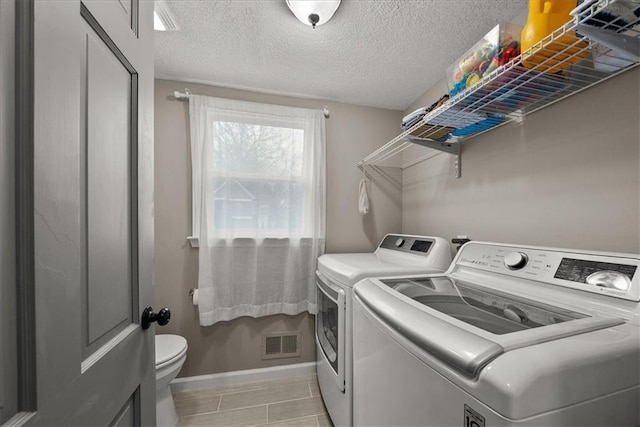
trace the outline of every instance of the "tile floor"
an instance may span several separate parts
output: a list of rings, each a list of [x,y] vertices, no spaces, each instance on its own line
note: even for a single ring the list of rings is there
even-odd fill
[[[209,389],[201,389],[178,392],[174,397],[176,408],[179,418],[178,426],[260,426],[323,427],[332,425],[320,396],[316,375],[300,376],[245,384],[231,385]]]

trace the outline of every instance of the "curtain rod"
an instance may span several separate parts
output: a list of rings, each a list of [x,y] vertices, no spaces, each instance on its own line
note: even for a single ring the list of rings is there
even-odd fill
[[[174,91],[174,96],[176,100],[188,100],[190,95],[191,95],[191,91],[188,89],[186,87],[184,92],[176,91]],[[322,110],[325,117],[325,118],[329,119],[330,118],[330,114],[329,110],[325,105]]]

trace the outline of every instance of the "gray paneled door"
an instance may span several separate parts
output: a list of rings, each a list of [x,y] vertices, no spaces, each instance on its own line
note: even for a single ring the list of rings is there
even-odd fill
[[[23,323],[33,329],[35,339],[31,350],[23,343],[21,349],[25,361],[22,367],[21,409],[34,413],[27,423],[37,425],[149,425],[155,423],[154,327],[143,331],[139,321],[143,310],[153,300],[153,2],[133,0],[67,0],[63,1],[25,0],[31,7],[21,6],[24,13],[32,17],[32,31],[18,31],[18,37],[33,37],[32,81],[33,205],[32,230],[33,308],[31,318],[28,307],[22,311]]]

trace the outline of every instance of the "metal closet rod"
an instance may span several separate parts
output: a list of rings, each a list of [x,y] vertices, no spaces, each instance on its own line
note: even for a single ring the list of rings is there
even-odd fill
[[[188,100],[190,95],[193,93],[187,88],[186,87],[184,92],[176,91],[174,91],[174,97],[178,100]],[[325,105],[322,110],[325,118],[329,119],[330,118],[330,114],[329,110]]]

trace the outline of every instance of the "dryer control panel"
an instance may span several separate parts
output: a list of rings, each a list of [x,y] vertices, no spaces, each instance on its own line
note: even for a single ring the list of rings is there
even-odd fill
[[[591,252],[573,252],[561,249],[534,247],[523,247],[477,242],[470,242],[461,249],[454,261],[455,266],[463,266],[557,285],[634,301],[640,301],[640,255]]]
[[[403,235],[389,234],[381,241],[379,248],[389,249],[401,252],[410,253],[418,255],[427,255],[434,243],[433,239],[425,237],[420,237],[408,235]]]

